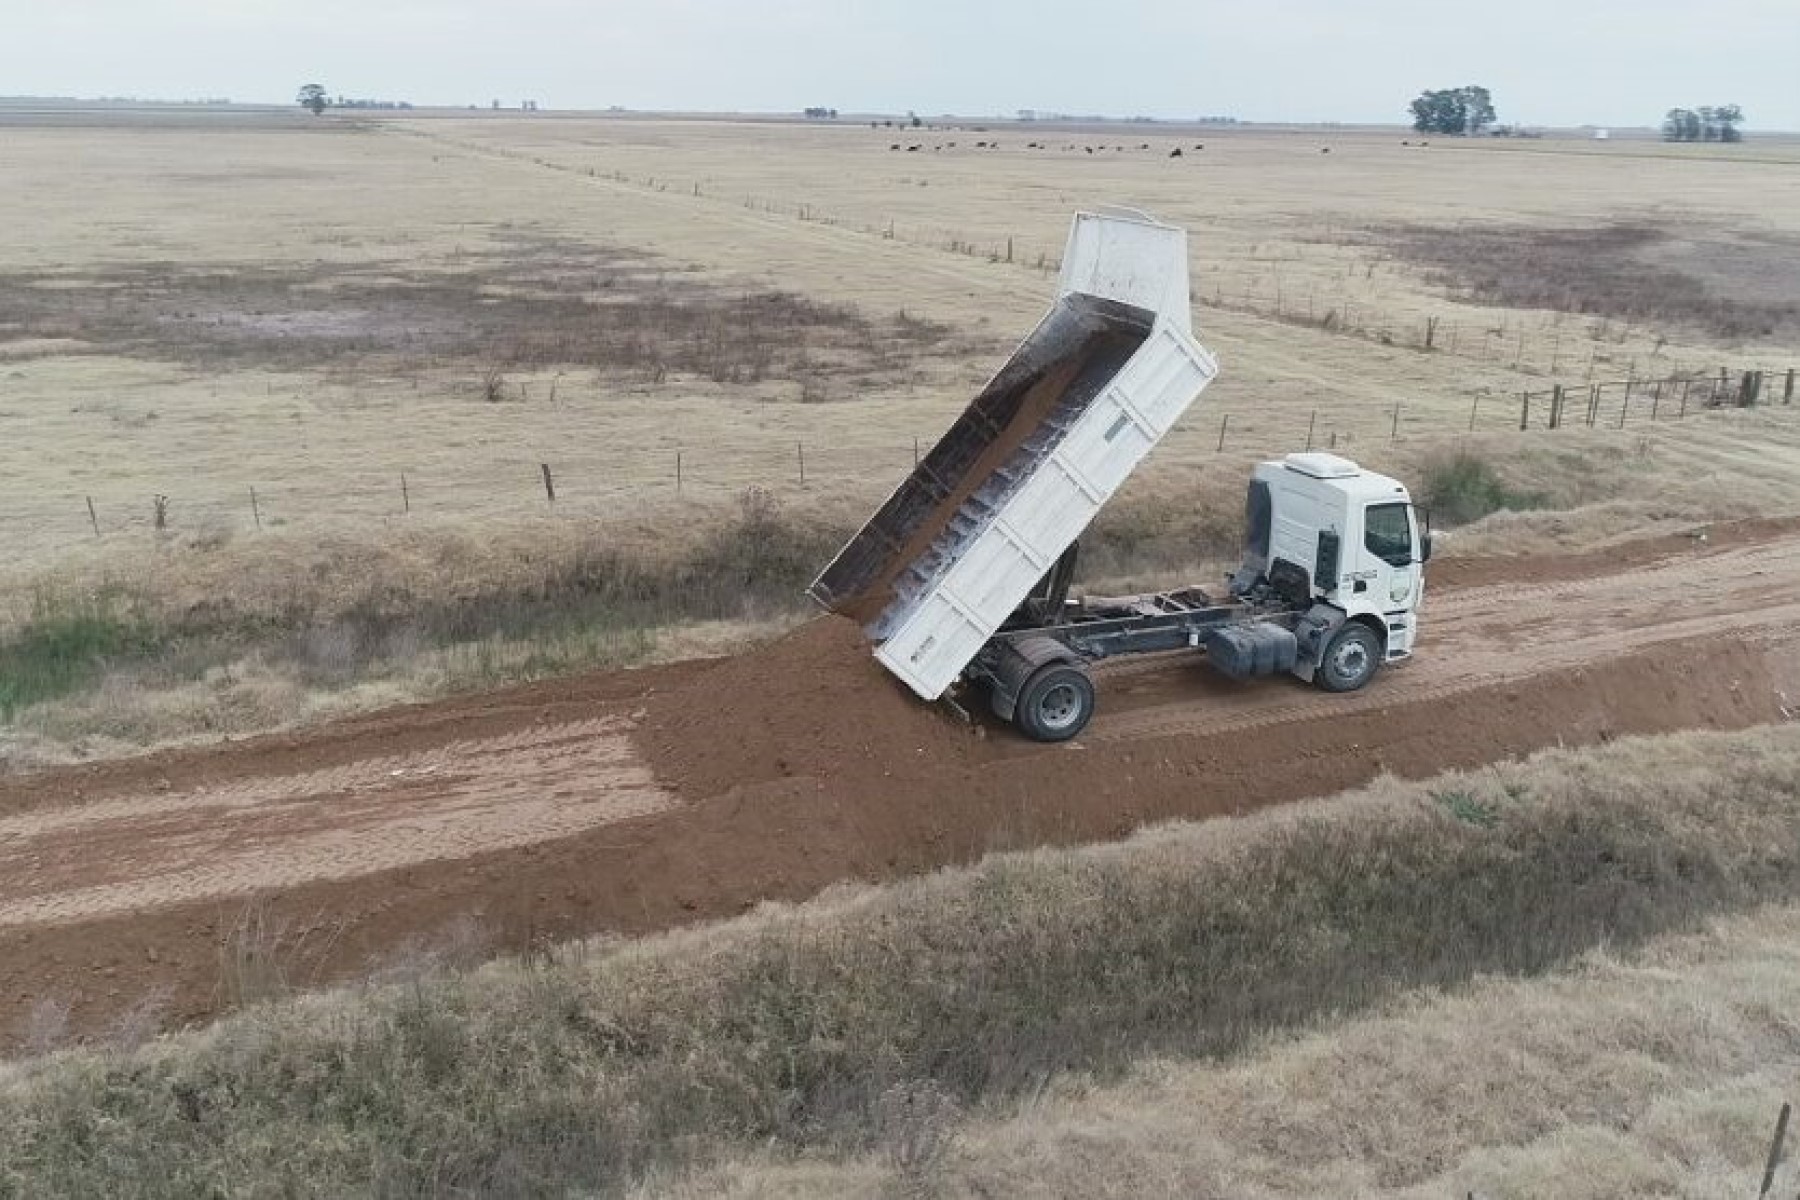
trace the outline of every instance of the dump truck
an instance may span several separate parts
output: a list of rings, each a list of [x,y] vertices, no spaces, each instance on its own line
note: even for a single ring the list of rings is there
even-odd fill
[[[1218,374],[1218,364],[1192,331],[1186,232],[1131,209],[1076,213],[1051,309],[952,426],[808,589],[818,605],[861,622],[882,665],[924,700],[937,701],[953,690],[983,694],[993,712],[1033,740],[1059,742],[1079,735],[1096,710],[1092,663],[1121,655],[1192,650],[1234,680],[1287,672],[1335,693],[1361,689],[1385,664],[1407,659],[1415,646],[1431,532],[1402,484],[1331,453],[1299,453],[1255,466],[1247,489],[1244,556],[1219,593],[1193,584],[1131,596],[1071,598],[1081,532]]]

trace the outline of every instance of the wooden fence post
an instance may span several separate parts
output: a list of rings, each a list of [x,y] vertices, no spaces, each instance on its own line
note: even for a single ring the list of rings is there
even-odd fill
[[[1229,420],[1229,412],[1222,415],[1216,452],[1222,452],[1225,446],[1226,437]]]
[[[1549,417],[1549,428],[1553,430],[1560,427],[1565,398],[1563,385],[1558,384],[1553,386],[1550,412]]]
[[[1390,438],[1391,441],[1397,440],[1398,430],[1401,412],[1401,405],[1397,403],[1395,406],[1392,419]]]
[[[1530,401],[1530,393],[1526,391],[1521,393],[1521,409],[1519,425],[1520,431],[1526,431],[1529,427]]]
[[[402,493],[403,505],[403,513],[410,514],[410,497],[408,484],[405,472],[400,472],[400,484]]]
[[[1794,398],[1796,381],[1796,368],[1787,369],[1783,404],[1791,404]]]
[[[98,538],[101,536],[97,520],[97,516],[94,504],[90,495],[86,497],[87,509],[90,517],[90,521],[94,534]]]
[[[257,529],[261,529],[260,513],[257,495],[253,485],[249,487],[249,496],[253,514],[253,520]]]
[[[920,465],[920,446],[918,437],[913,437],[913,460],[915,469]]]
[[[1759,403],[1764,373],[1760,370],[1744,371],[1740,384],[1739,407],[1753,407]]]
[[[1305,448],[1308,452],[1312,449],[1316,427],[1317,411],[1316,409],[1311,412],[1308,431],[1306,438]]]
[[[1779,1113],[1774,1136],[1767,1159],[1759,1193],[1759,1200],[1767,1196],[1772,1187],[1776,1170],[1780,1162],[1791,1114],[1791,1103],[1784,1102]]]
[[[1475,429],[1479,405],[1480,395],[1478,391],[1472,399],[1468,428],[1471,433]]]
[[[1660,406],[1660,402],[1662,391],[1662,381],[1658,380],[1653,386],[1653,403],[1651,417],[1650,419],[1654,422],[1658,417]]]
[[[1687,410],[1689,397],[1693,381],[1691,379],[1683,380],[1682,393],[1678,418],[1684,418]]]
[[[683,485],[683,458],[682,451],[678,449],[675,456],[675,477],[676,489],[678,494],[682,491]]]
[[[1588,411],[1587,416],[1587,425],[1592,428],[1596,423],[1604,384],[1596,384],[1591,385]]]
[[[803,443],[796,441],[796,447],[798,470],[798,478],[800,486],[804,486],[806,482],[806,475]]]
[[[548,503],[555,504],[556,496],[551,468],[548,463],[539,463]]]

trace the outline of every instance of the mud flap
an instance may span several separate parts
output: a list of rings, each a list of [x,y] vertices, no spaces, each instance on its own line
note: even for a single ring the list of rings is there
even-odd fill
[[[1310,684],[1332,637],[1347,620],[1347,615],[1341,610],[1327,604],[1314,604],[1295,626],[1294,633],[1297,644],[1297,654],[1291,673]]]

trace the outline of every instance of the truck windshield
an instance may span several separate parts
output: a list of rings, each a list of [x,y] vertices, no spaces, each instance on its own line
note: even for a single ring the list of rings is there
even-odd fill
[[[1365,548],[1393,566],[1409,566],[1413,560],[1412,536],[1407,503],[1390,503],[1369,506],[1365,515]]]

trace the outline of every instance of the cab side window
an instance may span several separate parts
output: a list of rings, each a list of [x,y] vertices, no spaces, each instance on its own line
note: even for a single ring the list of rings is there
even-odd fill
[[[1413,545],[1407,504],[1402,503],[1370,505],[1365,512],[1365,548],[1394,567],[1407,566],[1413,562]]]

